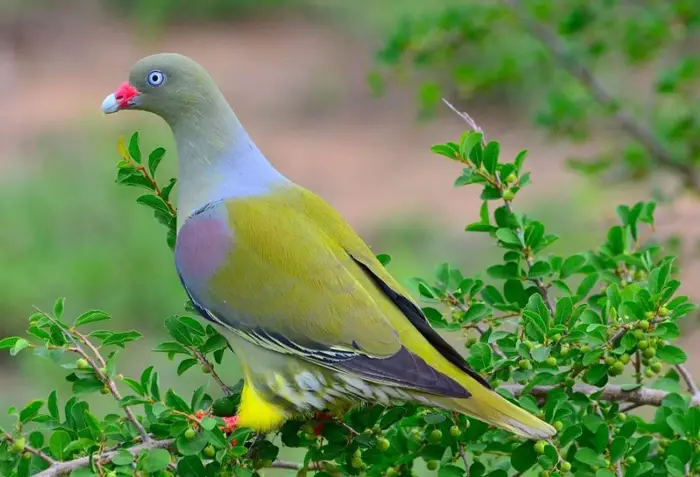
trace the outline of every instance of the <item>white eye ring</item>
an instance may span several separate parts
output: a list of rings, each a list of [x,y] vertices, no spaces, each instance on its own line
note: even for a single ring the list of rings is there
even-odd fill
[[[149,85],[156,87],[161,85],[164,81],[165,80],[165,76],[160,71],[154,70],[149,73],[147,77],[147,81]]]

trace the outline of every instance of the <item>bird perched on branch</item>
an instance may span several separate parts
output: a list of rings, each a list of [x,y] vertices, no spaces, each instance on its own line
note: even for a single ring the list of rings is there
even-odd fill
[[[106,114],[124,110],[143,110],[163,117],[173,132],[179,156],[179,192],[175,262],[183,285],[201,316],[230,330],[230,342],[242,367],[245,383],[238,412],[238,424],[259,431],[271,431],[293,416],[321,411],[333,406],[362,401],[389,403],[410,401],[463,413],[524,437],[541,439],[554,435],[556,429],[498,395],[430,325],[419,306],[381,264],[369,248],[341,216],[323,200],[278,172],[254,143],[209,74],[196,61],[178,54],[156,54],[137,61],[129,75],[129,80],[104,99],[102,109]]]

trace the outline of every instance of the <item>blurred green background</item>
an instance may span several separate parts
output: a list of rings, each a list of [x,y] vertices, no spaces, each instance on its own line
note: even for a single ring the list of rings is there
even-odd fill
[[[445,108],[429,121],[418,113],[417,78],[399,78],[383,97],[375,97],[366,78],[389,31],[405,17],[465,1],[387,0],[360,3],[343,0],[153,0],[148,2],[115,0],[60,2],[45,0],[0,0],[0,89],[3,93],[0,125],[0,337],[22,333],[34,306],[49,310],[57,296],[67,296],[66,313],[76,315],[89,308],[102,308],[114,317],[111,328],[138,330],[146,336],[119,360],[125,373],[137,373],[149,363],[158,366],[163,384],[184,392],[201,384],[207,377],[192,371],[179,380],[165,357],[147,351],[164,336],[163,318],[183,311],[184,298],[162,230],[148,210],[134,203],[137,192],[114,184],[117,138],[139,129],[145,150],[161,145],[169,150],[159,175],[177,173],[170,132],[156,117],[130,112],[104,118],[98,109],[103,98],[125,80],[132,62],[157,51],[175,51],[194,57],[211,72],[260,147],[283,173],[323,196],[349,219],[376,251],[393,255],[390,270],[407,285],[411,277],[430,274],[436,265],[447,260],[462,267],[464,274],[482,274],[484,266],[501,254],[484,239],[462,233],[464,225],[478,219],[478,196],[451,186],[461,169],[429,153],[430,144],[457,139],[465,125]],[[535,82],[510,90],[505,80],[501,90],[461,104],[490,136],[501,141],[503,154],[508,157],[527,147],[534,184],[519,195],[520,209],[545,221],[549,229],[563,236],[558,252],[579,250],[596,245],[613,219],[615,204],[649,197],[648,186],[609,186],[584,180],[565,166],[564,157],[587,154],[592,142],[551,141],[530,119],[540,86]],[[71,389],[51,364],[26,352],[16,359],[0,352],[0,408],[22,404],[57,387],[64,400]],[[671,232],[675,223],[692,223],[693,207],[681,207],[668,217]],[[511,55],[527,55],[529,46],[506,38],[496,48],[518,48]],[[233,385],[239,373],[230,356],[224,374]],[[99,409],[106,409],[108,398],[93,398]],[[693,275],[689,269],[685,289],[693,290]],[[488,59],[488,50],[476,58]]]

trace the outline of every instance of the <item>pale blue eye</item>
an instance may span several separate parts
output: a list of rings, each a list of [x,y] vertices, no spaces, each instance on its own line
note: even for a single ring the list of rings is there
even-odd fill
[[[147,80],[148,84],[155,87],[155,86],[159,86],[163,83],[165,78],[163,74],[159,71],[151,71],[148,75]]]

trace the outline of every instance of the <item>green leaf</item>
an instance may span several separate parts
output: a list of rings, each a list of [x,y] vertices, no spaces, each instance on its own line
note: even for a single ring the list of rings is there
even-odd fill
[[[165,449],[152,449],[148,454],[144,462],[144,470],[148,472],[157,472],[166,468],[170,463],[170,456],[169,452]]]
[[[666,421],[670,428],[679,435],[684,436],[685,434],[685,427],[684,416],[680,414],[673,414],[667,418]]]
[[[454,465],[449,464],[445,464],[440,467],[437,474],[438,477],[463,477],[465,474],[465,470],[461,468]]]
[[[596,472],[595,477],[616,477],[616,474],[614,473],[610,470],[606,468],[602,469],[598,469]]]
[[[568,277],[577,272],[585,265],[586,261],[585,257],[581,255],[574,255],[567,258],[562,265],[560,272],[560,277],[563,279]]]
[[[104,387],[104,383],[101,381],[94,378],[87,378],[83,379],[79,379],[73,382],[72,389],[73,394],[78,395],[88,394],[100,390]]]
[[[52,433],[49,439],[49,449],[53,457],[58,460],[64,460],[68,455],[64,450],[71,442],[71,438],[69,433],[64,430],[59,429]]]
[[[17,337],[5,337],[7,338],[0,339],[0,349],[10,349],[14,347],[17,342],[18,341],[23,338]]]
[[[515,470],[522,473],[531,468],[537,461],[537,454],[534,449],[534,442],[528,441],[523,443],[514,449],[511,455],[511,460],[510,458],[511,465]]]
[[[471,322],[478,321],[489,313],[489,307],[482,303],[474,303],[466,311],[463,316],[463,322]]]
[[[603,457],[594,450],[589,448],[584,447],[579,449],[578,449],[574,457],[576,461],[586,464],[590,466],[605,466],[604,462]]]
[[[155,177],[157,169],[159,165],[165,154],[166,150],[162,147],[158,147],[152,151],[149,155],[148,165],[149,171],[152,177]]]
[[[161,343],[151,350],[157,352],[170,353],[177,354],[177,353],[189,355],[191,354],[189,350],[187,350],[184,346],[179,343],[171,341]]]
[[[470,131],[464,135],[459,147],[459,152],[461,157],[466,159],[470,157],[472,150],[476,145],[480,143],[483,137],[483,133],[474,132]]]
[[[675,346],[670,345],[666,345],[657,350],[657,357],[661,360],[671,365],[675,365],[685,363],[687,360],[687,356],[685,352],[681,349]]]
[[[134,456],[130,452],[125,449],[120,449],[117,453],[112,459],[112,463],[118,466],[125,466],[130,464],[134,461]]]
[[[193,456],[199,454],[204,448],[208,443],[208,437],[202,432],[198,432],[194,439],[190,441],[184,437],[184,435],[179,436],[176,441],[176,445],[179,452],[184,456]]]
[[[676,477],[680,477],[685,475],[684,464],[675,456],[671,455],[666,458],[665,463],[666,468],[671,476]]]
[[[498,161],[498,157],[500,153],[500,144],[494,141],[490,141],[484,150],[482,163],[485,168],[489,174],[493,174],[495,172]]]
[[[138,131],[133,133],[129,140],[128,149],[129,156],[133,159],[133,161],[140,164],[141,162],[141,153],[139,145],[139,135]]]
[[[184,457],[178,462],[177,467],[177,475],[180,477],[200,477],[206,475],[206,472],[201,460],[198,456],[193,455]]]
[[[489,345],[485,343],[477,342],[470,349],[470,354],[467,360],[474,370],[478,372],[486,369],[491,366],[492,358],[492,351]]]
[[[560,443],[562,447],[572,442],[580,436],[582,435],[583,431],[580,425],[577,424],[572,426],[567,426],[560,438]]]
[[[189,369],[194,366],[198,364],[198,360],[194,358],[188,358],[181,361],[177,368],[177,375],[179,376],[183,374]]]
[[[143,386],[138,382],[130,378],[124,378],[123,381],[126,384],[135,392],[139,395],[145,395],[145,390]]]
[[[47,408],[50,416],[55,420],[59,420],[59,413],[57,401],[57,393],[54,389],[50,394],[47,401]]]
[[[144,194],[137,198],[136,202],[158,211],[162,212],[170,216],[172,215],[168,207],[161,197],[151,194]]]
[[[110,319],[110,316],[104,312],[100,310],[90,310],[80,315],[75,321],[73,325],[75,327],[81,326],[86,324],[93,323]]]
[[[588,295],[598,282],[599,278],[598,273],[590,273],[583,279],[576,290],[576,294],[579,299],[583,298]]]
[[[11,349],[10,352],[11,356],[15,356],[16,355],[22,350],[28,347],[30,344],[26,339],[20,338],[19,338]]]
[[[529,279],[539,278],[547,275],[551,272],[551,268],[548,262],[542,261],[538,261],[532,265],[529,270],[528,275]]]
[[[187,413],[192,412],[188,404],[170,388],[166,391],[165,402],[168,406],[176,410]]]
[[[521,243],[514,231],[510,229],[506,228],[499,228],[496,232],[496,237],[503,242],[508,244],[517,245],[521,245]]]
[[[25,423],[31,420],[38,415],[39,411],[44,405],[44,400],[33,400],[22,409],[19,416],[20,422]]]
[[[56,319],[60,321],[64,310],[65,301],[65,297],[59,297],[55,302],[53,312],[54,310],[54,315]]]

